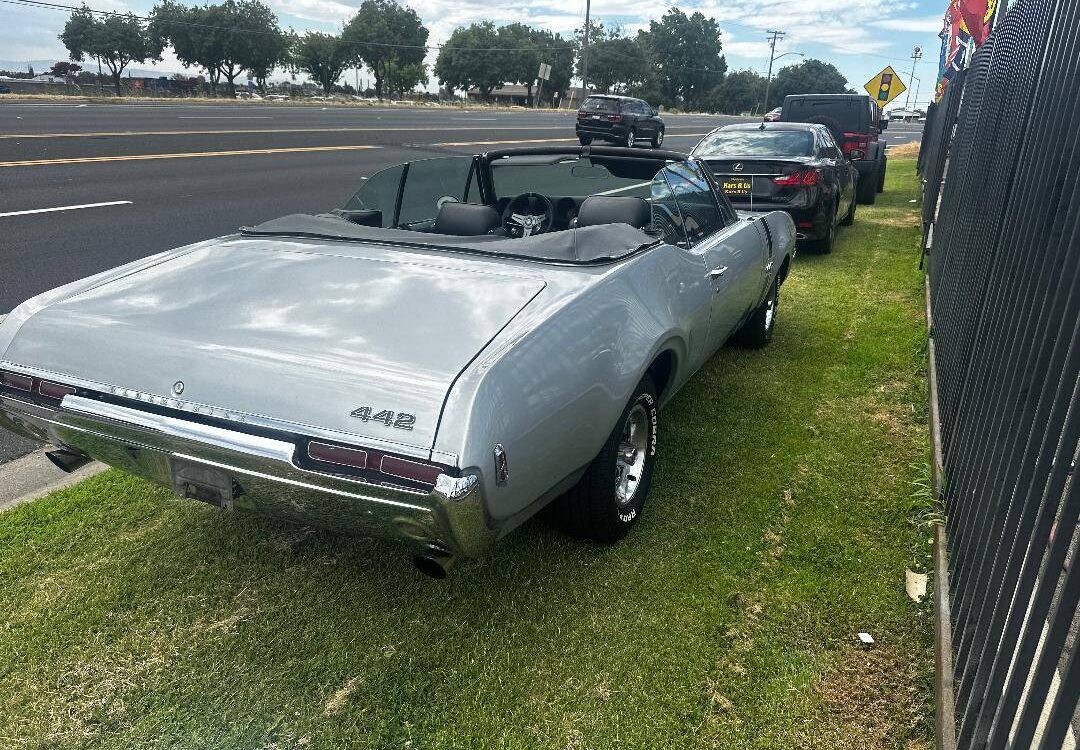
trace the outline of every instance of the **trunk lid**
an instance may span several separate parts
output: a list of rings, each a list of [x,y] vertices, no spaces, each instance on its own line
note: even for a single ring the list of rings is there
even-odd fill
[[[279,239],[240,239],[204,247],[50,305],[27,320],[4,355],[8,361],[141,392],[295,424],[336,431],[382,443],[431,449],[446,395],[455,378],[494,336],[546,286],[541,278],[469,268],[467,263],[435,257],[377,249],[367,258],[357,246],[314,245]],[[183,382],[182,396],[174,393],[176,383]]]
[[[745,204],[751,202],[782,203],[792,200],[798,189],[775,184],[774,178],[793,173],[803,169],[812,161],[811,157],[791,157],[783,159],[765,159],[759,158],[737,159],[706,159],[721,189],[733,203]]]

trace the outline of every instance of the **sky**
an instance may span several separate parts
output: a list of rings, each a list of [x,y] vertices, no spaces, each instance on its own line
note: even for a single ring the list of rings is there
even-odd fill
[[[777,55],[791,53],[776,61],[774,70],[802,59],[797,53],[833,63],[857,90],[887,65],[893,66],[907,84],[912,68],[912,46],[920,45],[924,55],[916,69],[919,104],[924,105],[932,98],[945,0],[858,0],[841,3],[836,0],[693,0],[675,3],[658,3],[654,0],[592,0],[592,18],[633,34],[676,5],[689,14],[697,10],[719,22],[729,70],[753,69],[764,75],[768,67],[769,49],[765,30],[783,30],[787,35],[777,44]],[[407,0],[403,3],[415,9],[431,32],[428,44],[435,45],[447,39],[456,26],[486,20],[501,24],[519,21],[571,36],[574,29],[583,26],[586,0]],[[66,50],[57,39],[69,12],[0,1],[0,61],[67,60]],[[361,0],[263,0],[276,12],[283,28],[337,32],[354,13]],[[155,0],[86,0],[91,9],[126,11],[147,15]],[[167,49],[162,62],[136,67],[171,72],[185,70]],[[54,0],[63,5],[76,5],[76,0]]]

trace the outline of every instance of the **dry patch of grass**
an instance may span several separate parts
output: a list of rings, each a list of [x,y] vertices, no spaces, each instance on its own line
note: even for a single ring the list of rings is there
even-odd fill
[[[913,159],[918,157],[920,151],[921,141],[913,141],[907,143],[889,147],[889,156],[892,158],[909,158]]]

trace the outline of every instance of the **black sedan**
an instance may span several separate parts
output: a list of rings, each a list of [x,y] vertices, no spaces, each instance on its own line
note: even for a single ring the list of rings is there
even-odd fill
[[[594,140],[602,140],[630,147],[647,142],[657,149],[663,144],[665,125],[657,110],[643,100],[625,96],[607,95],[594,95],[587,98],[578,111],[575,130],[581,144],[589,146]]]
[[[831,252],[835,240],[836,226],[852,224],[855,215],[858,172],[843,155],[826,127],[817,123],[770,123],[730,125],[711,131],[694,149],[692,154],[710,165],[722,190],[737,209],[757,211],[783,210],[790,214],[796,226],[797,238],[809,247],[823,253]]]

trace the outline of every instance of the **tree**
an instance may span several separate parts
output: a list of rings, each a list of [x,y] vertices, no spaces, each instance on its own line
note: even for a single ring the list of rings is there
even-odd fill
[[[569,88],[573,71],[574,52],[572,43],[558,34],[549,31],[538,29],[532,29],[532,44],[537,48],[537,63],[547,63],[552,66],[551,72],[549,77],[542,87],[541,97],[546,96],[548,100],[554,102],[554,96],[557,91],[562,97]]]
[[[733,114],[752,111],[761,103],[765,88],[765,78],[752,70],[743,70],[727,74],[721,84],[714,88],[710,95],[708,108],[712,111]]]
[[[54,64],[50,70],[50,75],[67,79],[75,79],[83,67],[76,63],[64,61],[59,61]]]
[[[346,68],[350,66],[354,57],[347,46],[343,44],[340,38],[326,33],[309,31],[297,42],[293,55],[293,63],[296,69],[305,73],[321,85],[325,94],[330,94],[333,88]]]
[[[770,101],[765,104],[765,110],[781,105],[785,96],[793,94],[821,93],[828,94],[840,94],[848,91],[846,79],[835,66],[814,58],[810,58],[798,64],[786,66],[777,73],[769,95]]]
[[[499,47],[498,32],[492,22],[483,22],[456,28],[440,51],[436,61],[434,72],[441,82],[451,90],[477,88],[485,101],[493,89],[509,80],[504,65],[505,59],[499,51],[492,51]]]
[[[59,37],[69,52],[72,61],[81,62],[88,56],[106,64],[112,77],[117,96],[121,96],[121,74],[131,62],[144,63],[148,60],[160,60],[164,42],[155,34],[151,33],[146,24],[131,13],[124,15],[109,15],[99,20],[85,5],[72,13]]]
[[[707,96],[723,79],[728,66],[722,52],[719,24],[698,11],[689,16],[675,6],[665,13],[659,21],[651,21],[649,29],[638,33],[638,42],[654,65],[659,79],[661,98],[665,104],[691,109],[703,106]]]
[[[512,23],[498,29],[496,46],[503,49],[498,55],[505,82],[515,83],[526,86],[527,91],[527,104],[532,105],[533,88],[538,76],[540,61],[539,51],[535,42],[535,29],[520,23]]]
[[[634,88],[640,88],[650,76],[650,69],[647,51],[642,48],[638,40],[622,36],[617,28],[606,32],[602,26],[592,32],[590,47],[588,73],[589,83],[591,87],[604,93],[625,93]],[[577,72],[580,77],[583,72],[583,59],[579,56],[577,63]]]
[[[380,99],[386,95],[388,71],[393,68],[396,85],[409,90],[427,76],[423,65],[429,32],[414,9],[402,6],[393,0],[364,0],[357,13],[344,28],[342,37],[355,59],[370,68],[374,76],[377,95]],[[412,76],[410,80],[402,76]]]
[[[387,91],[391,96],[395,95],[402,96],[411,91],[418,85],[425,85],[429,82],[426,67],[423,63],[410,62],[404,63],[393,61],[387,66],[385,83]]]
[[[212,92],[216,93],[218,83],[224,78],[230,97],[235,96],[235,80],[245,69],[259,80],[260,88],[265,87],[265,80],[275,67],[287,61],[291,38],[279,28],[276,15],[259,0],[225,0],[223,4],[189,8],[171,0],[165,0],[153,10],[152,31],[171,44],[178,59],[187,66],[197,66],[207,70]]]

